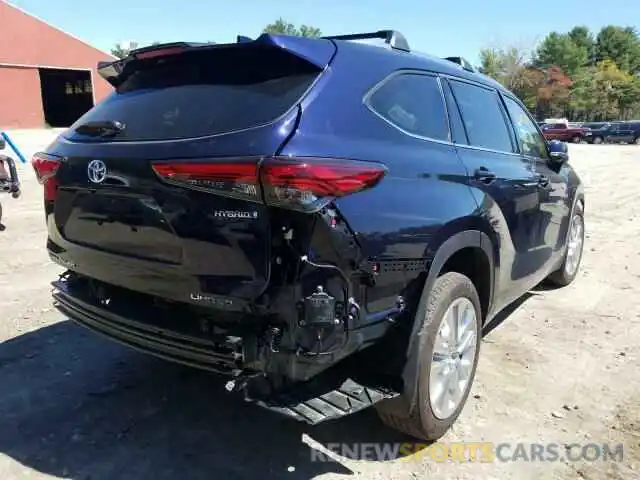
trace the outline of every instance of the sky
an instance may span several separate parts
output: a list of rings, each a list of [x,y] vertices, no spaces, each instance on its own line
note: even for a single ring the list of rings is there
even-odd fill
[[[640,27],[640,0],[619,0],[614,3],[600,0],[487,0],[483,2],[468,0],[261,0],[109,0],[104,2],[72,0],[14,0],[9,2],[107,52],[117,42],[137,41],[141,46],[156,41],[233,42],[238,34],[254,37],[258,35],[264,26],[280,17],[294,24],[307,24],[318,28],[326,35],[394,29],[404,34],[412,49],[440,56],[463,56],[474,64],[478,64],[478,52],[482,47],[516,46],[530,51],[550,31],[567,31],[577,25],[584,25],[595,31],[608,24]]]

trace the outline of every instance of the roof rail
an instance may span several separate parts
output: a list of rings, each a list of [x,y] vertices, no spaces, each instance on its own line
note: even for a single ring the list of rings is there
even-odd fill
[[[383,39],[391,48],[408,52],[411,51],[406,38],[400,32],[393,30],[381,30],[376,32],[362,33],[348,34],[344,35],[326,36],[321,38],[333,40],[353,40],[376,39]]]
[[[469,61],[468,61],[462,57],[447,57],[444,59],[459,65],[465,70],[472,72],[475,72],[475,70]]]

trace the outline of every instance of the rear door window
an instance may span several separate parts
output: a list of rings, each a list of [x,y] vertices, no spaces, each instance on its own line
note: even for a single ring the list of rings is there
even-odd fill
[[[533,121],[523,108],[519,104],[509,97],[504,97],[506,107],[516,130],[516,134],[520,143],[521,149],[523,154],[529,156],[537,158],[548,159],[549,157],[546,141],[542,135],[540,134]]]
[[[280,49],[255,48],[216,49],[188,52],[153,61],[140,60],[140,67],[106,99],[79,119],[71,128],[90,122],[117,121],[125,125],[125,130],[109,141],[169,140],[205,136],[240,130],[269,123],[288,111],[300,98],[320,73],[317,67]]]
[[[446,141],[450,141],[448,122],[443,98],[438,79],[434,76],[416,73],[404,73],[391,77],[369,95],[366,102],[369,108],[393,126],[406,133],[425,138]]]
[[[511,133],[497,93],[493,90],[463,82],[451,80],[450,84],[460,111],[470,145],[502,152],[515,152]]]

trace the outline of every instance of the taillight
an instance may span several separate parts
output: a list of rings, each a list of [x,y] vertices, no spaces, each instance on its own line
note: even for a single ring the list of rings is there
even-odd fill
[[[42,153],[36,153],[31,160],[38,182],[44,186],[44,197],[45,201],[51,201],[55,200],[57,193],[58,183],[55,176],[60,165],[60,161],[58,158]]]
[[[223,161],[203,161],[193,162],[189,161],[179,162],[157,162],[152,165],[154,172],[162,179],[168,183],[231,197],[257,202],[261,201],[258,182],[258,165],[256,161],[239,160],[235,161],[227,159]]]
[[[269,205],[307,212],[318,211],[334,199],[362,191],[375,186],[383,177],[386,173],[386,167],[380,164],[340,159],[294,158],[266,158],[261,167],[261,178],[265,200]]]
[[[259,202],[263,200],[269,205],[311,213],[321,209],[334,199],[358,192],[373,187],[383,178],[387,171],[383,164],[339,159],[277,157],[268,157],[263,159],[247,160],[192,161],[155,162],[151,167],[159,177],[168,183],[241,199]]]

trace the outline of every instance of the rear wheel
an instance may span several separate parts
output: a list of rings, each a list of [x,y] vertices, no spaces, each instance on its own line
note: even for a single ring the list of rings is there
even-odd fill
[[[556,271],[551,274],[548,278],[550,282],[558,286],[565,286],[573,282],[578,273],[582,257],[584,242],[584,216],[582,203],[578,203],[572,215],[565,252],[565,256],[561,267]]]
[[[640,145],[640,136],[639,136],[637,137],[633,140],[633,144]]]
[[[415,318],[422,323],[422,338],[421,358],[417,359],[418,365],[417,405],[410,409],[410,401],[394,403],[395,409],[387,401],[377,405],[378,412],[383,422],[393,428],[420,439],[435,440],[444,435],[457,419],[467,399],[475,374],[480,348],[482,320],[479,297],[473,284],[469,278],[457,272],[449,272],[439,277],[428,296],[424,318]],[[399,410],[396,405],[406,405],[406,411]]]
[[[593,138],[593,143],[596,144],[602,144],[603,142],[603,141],[602,137],[597,136]]]
[[[578,136],[573,137],[573,141],[574,143],[578,143],[578,144],[582,142],[582,137],[578,135]]]

